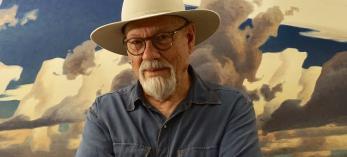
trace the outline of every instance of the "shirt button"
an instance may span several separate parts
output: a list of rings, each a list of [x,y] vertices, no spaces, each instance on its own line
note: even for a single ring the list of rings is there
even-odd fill
[[[167,127],[167,125],[164,125],[163,128],[166,129]]]

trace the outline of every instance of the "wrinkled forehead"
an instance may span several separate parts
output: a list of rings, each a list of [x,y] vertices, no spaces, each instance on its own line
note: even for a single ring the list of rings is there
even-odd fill
[[[167,15],[163,16],[160,16],[146,19],[130,22],[124,26],[123,31],[123,32],[126,36],[128,32],[133,30],[146,29],[155,29],[158,31],[165,30],[169,30],[174,29],[178,27],[183,25],[187,20],[182,17],[176,16],[172,16]]]

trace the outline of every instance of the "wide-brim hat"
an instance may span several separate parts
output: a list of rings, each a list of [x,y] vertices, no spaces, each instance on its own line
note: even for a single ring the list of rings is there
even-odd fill
[[[198,44],[210,37],[217,29],[220,23],[220,19],[219,14],[211,10],[203,9],[185,10],[184,3],[180,0],[124,0],[123,4],[121,17],[121,21],[111,23],[101,26],[97,28],[91,33],[90,38],[101,47],[112,52],[122,55],[127,55],[126,49],[124,47],[123,43],[124,35],[122,31],[123,27],[128,23],[134,21],[165,15],[169,15],[178,16],[182,17],[195,24],[196,30],[196,44]]]

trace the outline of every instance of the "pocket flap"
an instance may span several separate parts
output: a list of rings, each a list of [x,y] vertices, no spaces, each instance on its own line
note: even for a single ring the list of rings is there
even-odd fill
[[[178,157],[217,157],[218,155],[218,147],[214,146],[209,146],[211,147],[192,147],[178,150]]]
[[[115,157],[148,157],[149,153],[150,153],[151,147],[138,144],[130,143],[113,143],[113,148],[115,155]]]

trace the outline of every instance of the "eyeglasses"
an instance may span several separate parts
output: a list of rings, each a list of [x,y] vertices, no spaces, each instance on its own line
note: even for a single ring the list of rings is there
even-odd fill
[[[128,52],[133,55],[136,56],[142,55],[143,54],[145,49],[146,49],[146,40],[150,40],[155,48],[162,51],[165,51],[171,48],[173,44],[174,39],[174,35],[179,31],[181,30],[190,24],[189,22],[184,22],[186,23],[182,26],[172,31],[168,32],[164,32],[158,33],[150,37],[144,38],[135,38],[125,39],[123,40],[123,44]]]

